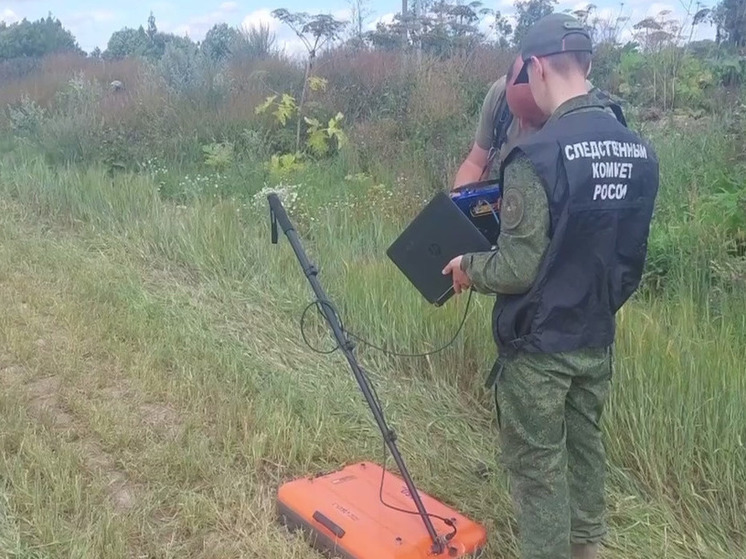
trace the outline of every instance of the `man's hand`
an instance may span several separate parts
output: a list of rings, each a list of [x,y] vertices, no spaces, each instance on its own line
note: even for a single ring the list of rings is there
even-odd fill
[[[443,275],[452,274],[453,282],[453,287],[456,294],[459,294],[463,291],[471,287],[471,281],[465,272],[461,271],[461,267],[462,256],[458,256],[451,260],[442,271]]]

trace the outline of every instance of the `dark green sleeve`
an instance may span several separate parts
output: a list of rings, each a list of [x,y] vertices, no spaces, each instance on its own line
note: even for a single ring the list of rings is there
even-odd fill
[[[469,277],[474,287],[479,293],[518,294],[528,291],[533,283],[546,249],[549,243],[549,212],[547,198],[543,187],[530,162],[523,155],[519,155],[505,168],[503,199],[501,209],[501,231],[497,241],[497,250],[489,252],[467,254],[463,256],[461,267]]]

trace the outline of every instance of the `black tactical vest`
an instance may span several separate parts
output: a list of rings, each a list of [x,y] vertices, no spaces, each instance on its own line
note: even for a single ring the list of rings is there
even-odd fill
[[[613,342],[615,333],[615,314],[638,287],[646,257],[649,228],[659,182],[658,162],[656,152],[604,110],[568,112],[512,149],[500,171],[501,181],[505,165],[521,150],[528,158],[541,178],[549,202],[550,222],[550,243],[533,285],[527,293],[519,295],[499,295],[493,311],[493,332],[502,357],[519,350],[530,352],[559,352],[591,347],[607,347]]]

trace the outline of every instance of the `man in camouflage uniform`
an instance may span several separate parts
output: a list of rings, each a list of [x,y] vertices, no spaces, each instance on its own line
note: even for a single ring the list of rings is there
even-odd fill
[[[503,201],[501,211],[501,230],[496,251],[463,255],[452,260],[442,273],[452,275],[456,293],[470,287],[481,293],[497,294],[492,326],[500,355],[487,383],[495,392],[503,460],[509,475],[520,533],[523,559],[594,559],[607,529],[605,522],[605,458],[600,423],[611,380],[615,313],[638,286],[645,257],[650,220],[659,183],[656,153],[604,111],[604,106],[588,93],[582,79],[590,69],[591,39],[575,19],[563,13],[543,17],[527,34],[522,43],[523,65],[515,80],[530,82],[532,93],[548,118],[542,129],[516,144],[502,164]],[[619,176],[599,179],[600,166]]]

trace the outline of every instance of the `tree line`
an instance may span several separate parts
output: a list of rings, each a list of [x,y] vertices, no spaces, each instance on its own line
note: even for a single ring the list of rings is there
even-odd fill
[[[351,0],[351,21],[343,21],[326,14],[311,14],[278,9],[272,14],[289,26],[305,43],[311,55],[317,54],[316,50],[321,43],[336,43],[348,48],[409,49],[438,56],[443,56],[473,48],[479,44],[490,43],[507,48],[517,45],[527,28],[544,15],[554,10],[558,0],[518,0],[515,5],[514,24],[499,10],[488,8],[479,0],[469,2],[438,0],[402,0],[402,8],[390,22],[379,22],[373,30],[365,30],[364,19],[369,12],[366,0]],[[0,22],[0,60],[41,57],[58,53],[72,53],[106,59],[118,59],[132,56],[160,59],[168,47],[183,49],[198,49],[218,60],[238,51],[254,51],[256,55],[272,50],[274,38],[266,27],[240,29],[224,23],[216,23],[201,41],[196,42],[186,37],[160,31],[157,26],[155,16],[151,13],[145,26],[121,28],[111,35],[104,50],[97,47],[88,54],[83,51],[72,33],[51,14],[36,21],[23,20],[10,24]],[[731,52],[741,52],[746,46],[746,2],[742,0],[722,0],[713,8],[707,8],[698,3],[691,5],[688,15],[690,27],[706,24],[715,26],[715,45]],[[666,12],[632,24],[634,42],[653,44],[687,39],[681,25],[671,25]],[[593,30],[598,43],[619,42],[620,30],[632,23],[624,16],[601,18],[596,5],[588,4],[586,8],[572,12]],[[489,34],[482,31],[485,27],[491,30]]]

